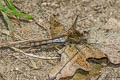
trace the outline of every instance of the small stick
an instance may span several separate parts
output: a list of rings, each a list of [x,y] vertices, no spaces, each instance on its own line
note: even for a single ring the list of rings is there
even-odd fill
[[[41,59],[46,60],[51,60],[60,59],[60,57],[48,57],[42,56],[38,56],[31,54],[26,53],[23,51],[14,47],[11,47],[12,49],[16,51],[24,54],[28,56]]]

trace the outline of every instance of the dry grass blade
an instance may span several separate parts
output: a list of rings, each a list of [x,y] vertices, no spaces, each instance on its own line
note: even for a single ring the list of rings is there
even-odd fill
[[[25,54],[27,56],[28,56],[40,59],[49,60],[60,59],[60,57],[49,57],[41,56],[37,56],[32,54],[26,53],[23,51],[14,47],[11,47],[12,49],[18,52]]]
[[[12,24],[7,16],[5,12],[1,11],[2,15],[3,15],[4,19],[8,25],[8,29],[10,30],[10,35],[13,39],[14,37],[14,28]]]

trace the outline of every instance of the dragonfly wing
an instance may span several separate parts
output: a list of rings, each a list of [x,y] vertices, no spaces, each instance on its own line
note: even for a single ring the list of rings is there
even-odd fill
[[[55,16],[51,16],[50,19],[50,25],[51,23],[50,31],[52,38],[54,38],[64,35],[65,31],[65,30],[64,26],[57,21],[57,17]]]

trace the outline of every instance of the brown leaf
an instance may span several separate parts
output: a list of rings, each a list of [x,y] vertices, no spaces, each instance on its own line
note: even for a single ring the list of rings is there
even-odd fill
[[[113,45],[105,45],[95,44],[95,46],[101,50],[103,53],[104,51],[104,55],[105,53],[107,57],[111,63],[116,64],[120,64],[120,56],[119,47],[118,49]]]
[[[104,54],[106,54],[110,62],[114,64],[120,64],[120,22],[119,20],[114,18],[110,18],[105,25],[101,26],[101,27],[100,29],[96,28],[93,28],[93,31],[91,28],[91,31],[89,33],[88,42],[91,43],[95,43],[94,46],[101,50]]]
[[[49,77],[53,79],[54,78],[60,79],[61,78],[65,78],[71,76],[73,76],[77,69],[81,69],[87,71],[91,70],[90,69],[90,65],[87,60],[89,58],[101,58],[106,57],[103,53],[96,48],[93,47],[89,45],[84,45],[70,44],[71,45],[67,45],[65,48],[65,53],[62,54],[61,62],[53,69],[49,75]]]

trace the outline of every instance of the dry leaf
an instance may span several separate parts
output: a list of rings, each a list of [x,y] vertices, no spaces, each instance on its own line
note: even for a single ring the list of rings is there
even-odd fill
[[[94,45],[98,48],[103,52],[104,52],[104,53],[107,57],[111,63],[116,64],[120,64],[120,54],[119,49],[116,48],[112,45],[104,45],[96,44]]]
[[[110,18],[104,26],[101,26],[101,29],[94,29],[94,31],[92,30],[89,35],[88,42],[91,43],[96,43],[98,44],[94,44],[94,46],[101,50],[103,53],[107,55],[107,57],[111,63],[116,64],[120,64],[120,21],[114,18]]]
[[[70,44],[71,45],[67,45],[65,48],[65,53],[62,54],[61,62],[53,69],[49,75],[49,76],[51,79],[55,78],[57,79],[64,78],[68,77],[73,76],[77,69],[81,69],[87,71],[91,70],[90,69],[90,65],[87,60],[89,58],[101,58],[106,57],[103,53],[96,48],[93,47],[89,45],[84,45]]]

